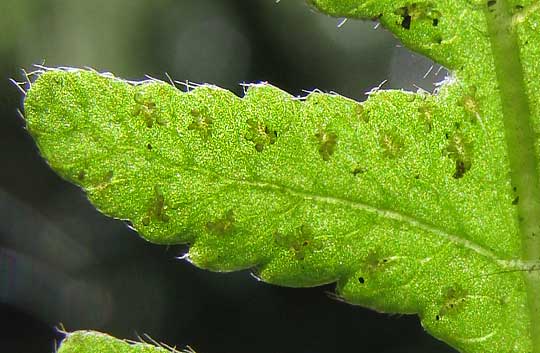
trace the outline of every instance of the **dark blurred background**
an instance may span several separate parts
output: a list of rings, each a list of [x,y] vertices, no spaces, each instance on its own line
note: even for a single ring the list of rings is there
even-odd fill
[[[267,353],[341,352],[453,352],[449,348],[424,333],[415,316],[389,316],[339,302],[330,298],[333,286],[305,289],[281,288],[258,282],[247,271],[229,274],[208,273],[177,259],[188,248],[156,246],[145,242],[121,222],[106,218],[93,209],[81,191],[55,175],[40,157],[17,111],[22,107],[22,95],[8,79],[24,81],[22,70],[33,71],[32,65],[90,67],[129,79],[143,79],[145,74],[166,80],[165,72],[177,80],[214,83],[241,95],[241,82],[267,81],[295,95],[317,88],[364,100],[366,91],[388,79],[384,87],[433,90],[433,82],[442,80],[445,72],[430,71],[431,61],[402,49],[392,35],[371,22],[349,21],[340,26],[341,21],[312,11],[302,0],[168,0],[0,0],[0,339],[2,352],[53,352],[61,336],[54,328],[62,324],[69,330],[94,329],[132,340],[145,333],[157,340],[182,347],[189,343],[198,353],[254,352]]]

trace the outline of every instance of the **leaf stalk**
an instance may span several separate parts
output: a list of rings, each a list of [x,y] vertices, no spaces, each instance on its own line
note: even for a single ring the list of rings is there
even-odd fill
[[[520,54],[520,47],[517,29],[513,24],[513,16],[511,7],[507,0],[487,1],[485,11],[489,35],[494,59],[495,71],[500,96],[511,175],[514,190],[519,200],[517,207],[517,214],[522,242],[522,261],[540,261],[540,180],[538,170],[538,161],[535,148],[536,140],[531,118],[531,114]],[[532,353],[540,353],[540,271],[523,271],[527,293],[531,322]]]

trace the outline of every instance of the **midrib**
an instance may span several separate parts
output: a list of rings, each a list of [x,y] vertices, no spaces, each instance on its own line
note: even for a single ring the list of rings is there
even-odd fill
[[[535,135],[532,126],[531,116],[521,60],[517,33],[512,24],[512,12],[507,0],[498,0],[494,2],[489,2],[491,6],[486,5],[486,18],[491,45],[502,110],[512,183],[516,190],[516,196],[520,196],[517,208],[517,215],[519,220],[522,243],[522,261],[540,261],[540,192],[539,177],[537,167],[538,163],[535,150]],[[532,353],[540,353],[540,274],[536,271],[523,272],[527,290],[528,302],[531,325]]]
[[[195,174],[210,175],[216,178],[233,184],[238,187],[245,187],[258,189],[276,193],[282,193],[306,201],[311,201],[323,204],[335,205],[342,207],[377,215],[385,219],[400,222],[427,232],[447,241],[463,247],[487,259],[500,266],[502,273],[511,272],[535,271],[540,270],[540,261],[524,261],[517,259],[506,259],[502,258],[497,254],[471,239],[471,237],[464,234],[451,233],[443,228],[425,221],[422,219],[400,212],[396,210],[381,208],[374,205],[356,200],[352,200],[340,197],[323,195],[300,189],[271,182],[241,179],[224,175],[201,167],[189,166],[191,167],[185,168]]]

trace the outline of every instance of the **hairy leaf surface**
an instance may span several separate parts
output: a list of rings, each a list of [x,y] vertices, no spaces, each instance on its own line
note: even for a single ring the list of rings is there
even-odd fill
[[[452,69],[453,77],[434,94],[376,90],[362,104],[340,96],[314,92],[301,100],[267,84],[250,85],[243,98],[213,86],[201,86],[185,93],[168,84],[154,80],[133,84],[108,75],[82,70],[49,70],[42,73],[27,94],[25,109],[28,128],[49,164],[65,178],[81,186],[95,206],[107,215],[128,221],[147,240],[162,244],[190,243],[189,260],[200,267],[223,272],[251,267],[263,281],[288,286],[313,286],[337,281],[337,294],[345,300],[384,312],[417,313],[427,331],[464,352],[540,352],[540,215],[540,194],[537,157],[540,149],[535,132],[538,122],[540,38],[536,29],[540,20],[539,2],[441,0],[437,1],[410,1],[311,0],[312,4],[330,15],[378,19],[408,45]]]
[[[77,331],[70,333],[66,333],[66,337],[62,342],[57,353],[169,353],[174,352],[181,353],[195,353],[192,351],[180,351],[169,349],[164,346],[157,344],[155,345],[142,342],[130,342],[118,339],[103,333],[92,331]]]

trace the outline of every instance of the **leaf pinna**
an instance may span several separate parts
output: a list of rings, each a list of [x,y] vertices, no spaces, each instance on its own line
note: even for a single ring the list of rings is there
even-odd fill
[[[251,85],[243,98],[213,86],[201,86],[186,93],[155,79],[135,85],[112,76],[85,70],[45,70],[39,73],[25,100],[26,125],[50,165],[66,179],[82,187],[96,207],[109,216],[129,220],[146,240],[163,244],[190,243],[189,260],[202,268],[221,271],[256,268],[260,278],[270,283],[300,287],[336,282],[339,298],[385,312],[418,314],[426,330],[463,352],[489,352],[540,353],[540,179],[538,169],[538,143],[534,127],[540,126],[540,65],[540,40],[535,29],[540,20],[537,2],[448,0],[434,1],[309,0],[312,5],[331,15],[359,18],[376,18],[410,47],[447,66],[454,74],[433,94],[378,90],[362,104],[341,96],[314,92],[300,100],[268,84]]]

